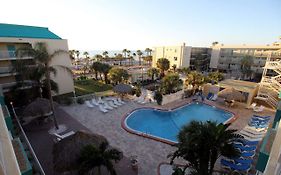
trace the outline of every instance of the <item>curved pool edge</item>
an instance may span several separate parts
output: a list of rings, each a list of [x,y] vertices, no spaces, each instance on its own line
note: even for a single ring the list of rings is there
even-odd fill
[[[134,112],[141,109],[150,109],[162,111],[166,111],[166,112],[180,108],[191,104],[195,102],[189,102],[179,106],[169,109],[163,109],[155,107],[141,107],[134,109],[127,113],[122,117],[121,123],[121,127],[126,131],[129,133],[146,138],[147,138],[160,142],[167,144],[172,145],[172,146],[177,144],[177,142],[176,142],[162,138],[155,136],[143,133],[130,128],[126,123],[127,118]],[[201,103],[214,107],[215,107],[218,109],[229,112],[230,113],[234,116],[224,122],[224,124],[226,124],[234,122],[238,117],[235,113],[226,109],[208,104],[204,102],[198,102]]]

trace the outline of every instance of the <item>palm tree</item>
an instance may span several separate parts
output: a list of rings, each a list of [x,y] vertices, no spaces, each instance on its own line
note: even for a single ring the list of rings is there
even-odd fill
[[[93,69],[95,73],[95,77],[97,81],[98,79],[98,73],[102,72],[101,71],[102,63],[101,63],[97,61],[98,62],[93,62],[92,67],[91,65],[91,69]]]
[[[127,50],[127,58],[126,63],[129,59],[129,63],[131,58],[130,52],[131,54],[131,51],[129,50]]]
[[[145,49],[146,55],[147,56],[151,56],[152,49],[148,48]]]
[[[86,59],[89,57],[89,53],[86,51],[82,53],[84,54],[82,55],[84,55]]]
[[[171,163],[173,163],[174,159],[180,157],[184,159],[188,162],[184,170],[190,165],[191,165],[194,174],[206,175],[210,175],[213,173],[214,165],[216,161],[220,156],[224,156],[228,158],[234,158],[240,156],[240,152],[234,147],[233,142],[238,139],[243,137],[236,133],[237,130],[229,129],[230,124],[218,124],[212,121],[203,122],[197,121],[193,121],[182,128],[178,136],[178,144],[176,144],[177,150],[172,154],[168,156],[171,157]]]
[[[210,82],[218,83],[220,81],[224,79],[224,78],[223,74],[218,71],[214,72],[212,72],[208,73],[208,76],[207,77]]]
[[[115,85],[119,83],[121,83],[127,80],[128,80],[129,76],[128,72],[127,71],[127,70],[121,68],[115,67],[114,67],[110,69],[109,72],[109,78]]]
[[[164,77],[165,73],[164,72],[170,68],[170,63],[168,59],[164,58],[161,58],[157,60],[157,66],[161,71],[161,75],[160,73],[161,77]]]
[[[180,79],[178,74],[176,73],[169,73],[164,77],[163,78],[161,84],[161,89],[164,94],[169,94],[175,92],[173,91],[178,91],[179,89],[182,85],[182,80]]]
[[[100,60],[104,57],[102,55],[98,54],[97,54],[94,56],[97,61],[102,61]]]
[[[105,58],[109,57],[108,56],[108,51],[104,51],[102,54],[104,57]]]
[[[107,64],[102,64],[100,70],[101,74],[102,72],[104,76],[104,79],[105,83],[108,83],[108,78],[107,77],[109,72],[111,68],[111,66]]]
[[[141,57],[143,54],[141,50],[137,50],[137,54],[139,58],[139,65],[141,65]]]
[[[122,153],[116,149],[113,148],[111,149],[108,148],[108,142],[103,142],[97,147],[93,145],[88,145],[84,147],[81,151],[81,154],[78,160],[79,164],[79,174],[93,174],[96,167],[98,171],[98,175],[101,175],[101,168],[102,166],[106,168],[111,175],[116,175],[116,172],[114,168],[113,161],[116,163],[122,159]]]
[[[154,81],[154,77],[156,76],[157,78],[159,75],[159,70],[156,68],[151,68],[147,70],[148,77],[149,76],[150,76],[152,81]]]
[[[254,61],[253,62],[253,57],[249,55],[244,56],[241,60],[241,71],[245,79],[245,76],[251,76],[252,72],[251,67],[253,65]]]
[[[133,61],[135,56],[136,58],[136,53],[134,52],[131,54],[133,55],[133,59],[131,61],[131,65],[133,65]]]
[[[202,73],[195,71],[191,71],[193,72],[188,73],[185,81],[186,86],[189,86],[187,85],[192,84],[193,86],[196,85],[201,85],[205,83],[206,82],[206,78]]]
[[[75,60],[75,50],[69,50],[69,53],[71,60]]]
[[[75,52],[77,60],[79,60],[80,51],[79,50],[75,50]]]
[[[46,43],[40,42],[36,43],[35,42],[34,48],[27,47],[18,49],[17,52],[18,56],[21,57],[28,55],[33,57],[36,63],[37,67],[45,77],[46,85],[50,102],[51,109],[53,113],[55,128],[59,129],[55,113],[53,100],[52,96],[51,81],[51,74],[52,72],[55,76],[56,71],[55,67],[58,67],[63,69],[72,74],[71,69],[65,66],[60,65],[52,66],[50,65],[52,61],[52,59],[61,54],[65,53],[67,54],[68,52],[64,50],[57,50],[52,53],[48,52]]]

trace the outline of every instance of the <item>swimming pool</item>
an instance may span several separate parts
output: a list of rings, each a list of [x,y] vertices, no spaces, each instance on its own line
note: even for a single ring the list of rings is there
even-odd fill
[[[211,120],[220,123],[226,123],[234,117],[233,113],[208,105],[201,103],[193,103],[180,107],[170,111],[167,111],[150,108],[146,108],[138,109],[129,114],[125,119],[124,122],[125,129],[130,132],[140,135],[147,136],[161,141],[173,143],[177,143],[177,135],[179,132],[181,127],[191,122],[192,120],[203,121]]]

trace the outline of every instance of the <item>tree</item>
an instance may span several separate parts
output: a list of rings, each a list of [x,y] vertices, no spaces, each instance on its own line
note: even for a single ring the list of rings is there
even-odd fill
[[[206,78],[203,74],[196,71],[194,71],[190,72],[187,76],[185,81],[185,85],[188,86],[190,84],[194,85],[192,86],[197,85],[201,85],[205,83],[206,82]]]
[[[110,149],[108,147],[108,142],[103,142],[97,147],[93,145],[88,145],[84,147],[81,151],[80,157],[78,158],[79,166],[79,174],[93,174],[94,171],[97,167],[98,173],[100,175],[101,175],[101,168],[102,166],[106,168],[111,175],[116,175],[116,172],[114,168],[113,161],[116,163],[117,162],[121,160],[123,156],[121,152],[114,148]]]
[[[34,48],[27,47],[18,49],[17,53],[19,57],[23,57],[27,55],[33,57],[35,61],[37,66],[42,72],[45,77],[46,85],[46,89],[47,89],[50,102],[51,109],[53,113],[54,119],[54,123],[57,130],[58,126],[55,113],[52,95],[51,82],[51,73],[55,75],[56,70],[55,67],[57,67],[61,68],[65,70],[72,75],[70,67],[63,66],[61,65],[51,66],[52,59],[61,54],[67,54],[68,52],[64,50],[57,50],[52,53],[48,52],[46,43],[41,42],[35,43]]]
[[[143,54],[141,50],[137,50],[137,54],[139,59],[139,65],[141,65],[141,57]]]
[[[157,60],[157,66],[160,70],[161,72],[160,76],[163,77],[164,77],[165,73],[164,72],[170,68],[170,63],[168,59],[164,58],[161,58]]]
[[[193,170],[193,174],[208,175],[212,175],[214,167],[216,161],[220,156],[224,156],[228,158],[233,158],[241,156],[239,150],[234,147],[233,142],[238,139],[243,137],[236,133],[237,130],[229,129],[230,124],[218,124],[212,121],[203,122],[199,121],[192,121],[181,129],[178,135],[178,144],[176,144],[177,150],[172,154],[168,156],[171,157],[171,165],[175,158],[182,158],[188,162],[186,165],[184,170],[189,166],[191,166]]]
[[[83,51],[83,55],[84,55],[86,59],[89,58],[89,54],[86,50],[84,53]]]
[[[97,81],[98,79],[98,73],[100,73],[102,68],[102,63],[100,62],[93,62],[92,66],[91,67],[94,71],[95,73],[95,77]]]
[[[124,69],[116,67],[114,67],[110,69],[109,72],[109,79],[115,84],[121,83],[127,80],[128,80],[129,76],[128,72]]]
[[[77,60],[79,60],[80,51],[78,50],[75,51],[75,52]]]
[[[131,51],[129,50],[127,50],[127,58],[129,61],[129,63],[132,58],[131,54],[130,56]]]
[[[102,55],[98,54],[97,54],[93,57],[95,57],[96,61],[101,61],[103,57]]]
[[[150,65],[151,63],[153,58],[151,57],[153,56],[145,56],[144,58],[143,56],[143,60],[149,63]]]
[[[173,68],[173,72],[176,72],[176,69],[177,67],[175,63],[172,67]]]
[[[108,56],[108,51],[104,51],[102,54],[104,58],[107,58]]]
[[[69,50],[69,55],[71,59],[71,60],[75,60],[75,50]]]
[[[223,74],[218,71],[214,72],[210,72],[207,77],[207,79],[211,82],[217,83],[222,80],[224,79],[224,78]]]
[[[145,49],[146,55],[147,56],[151,56],[152,49],[148,48]]]
[[[179,73],[184,73],[182,74],[188,75],[190,73],[190,69],[186,67],[182,67],[184,68],[179,68],[177,69]]]
[[[159,70],[156,68],[151,68],[147,70],[148,77],[149,76],[150,76],[152,81],[154,81],[154,77],[156,76],[157,78],[159,75]]]
[[[105,83],[108,83],[108,77],[107,79],[109,71],[111,68],[111,66],[107,64],[101,64],[100,71],[102,74],[103,72],[104,78]]]
[[[253,57],[249,55],[244,56],[241,60],[241,71],[245,79],[246,76],[251,76],[252,72],[251,67],[253,65],[254,61],[253,62]]]
[[[154,97],[154,98],[159,106],[160,105],[161,105],[163,100],[163,96],[160,91],[156,91]]]
[[[212,41],[212,46],[214,46],[218,44],[220,42],[215,41],[213,43]]]
[[[164,94],[169,94],[173,92],[178,90],[182,84],[182,80],[180,79],[178,74],[176,73],[168,73],[162,80],[161,85],[161,89]]]

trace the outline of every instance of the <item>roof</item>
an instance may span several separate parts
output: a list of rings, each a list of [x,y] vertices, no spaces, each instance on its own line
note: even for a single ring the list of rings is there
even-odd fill
[[[28,26],[22,25],[6,24],[0,23],[0,37],[7,37],[26,38],[33,38],[52,39],[63,39],[58,36],[50,31],[49,30],[48,28],[44,27]]]
[[[225,88],[232,87],[237,90],[239,91],[246,92],[251,92],[257,89],[255,88],[258,88],[259,84],[254,82],[245,81],[239,80],[227,79],[225,80],[224,80],[220,82],[219,81],[219,86]]]

